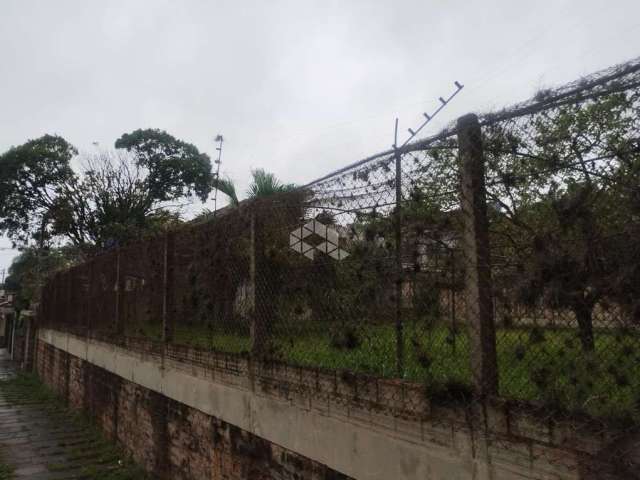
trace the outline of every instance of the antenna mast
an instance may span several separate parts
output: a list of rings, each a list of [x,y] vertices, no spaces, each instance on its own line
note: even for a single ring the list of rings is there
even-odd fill
[[[215,160],[216,166],[216,171],[214,179],[214,185],[215,189],[214,196],[214,217],[216,216],[217,208],[217,202],[219,179],[220,169],[222,152],[223,136],[219,133],[215,138],[214,142],[218,142],[216,149],[218,153],[217,159]]]

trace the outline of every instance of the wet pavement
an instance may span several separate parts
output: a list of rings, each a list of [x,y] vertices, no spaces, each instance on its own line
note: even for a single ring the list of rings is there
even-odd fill
[[[28,379],[23,383],[18,376],[15,366],[4,349],[0,349],[0,462],[12,466],[14,477],[8,478],[40,480],[48,479],[109,478],[143,478],[140,474],[128,473],[120,460],[121,456],[115,447],[105,440],[91,427],[68,410],[60,403],[43,394],[33,379]]]

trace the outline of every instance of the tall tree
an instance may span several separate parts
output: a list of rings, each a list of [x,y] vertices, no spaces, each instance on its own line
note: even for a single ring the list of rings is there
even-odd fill
[[[12,148],[0,156],[0,231],[10,237],[15,244],[24,244],[34,239],[41,244],[50,239],[51,233],[52,210],[68,182],[74,181],[75,175],[70,166],[70,160],[77,152],[73,146],[60,136],[45,135],[39,138],[31,140],[20,146]]]
[[[211,164],[209,156],[202,153],[193,145],[177,139],[163,130],[155,129],[139,129],[129,133],[123,134],[115,143],[115,147],[134,152],[137,157],[138,164],[148,170],[147,184],[151,197],[161,201],[168,201],[195,194],[204,202],[211,189]]]
[[[208,155],[199,152],[197,148],[160,130],[137,130],[120,138],[115,144],[125,150],[84,155],[78,159],[82,170],[74,173],[70,163],[78,151],[61,137],[47,135],[11,149],[0,156],[0,232],[9,236],[15,244],[25,245],[34,238],[42,246],[57,237],[85,249],[103,247],[159,224],[175,220],[175,204],[186,201],[193,195],[205,201],[211,188],[211,165]]]
[[[145,232],[153,232],[164,225],[178,220],[178,214],[158,198],[150,187],[148,170],[138,162],[136,155],[122,150],[116,150],[81,156],[79,160],[83,170],[79,176],[66,183],[53,209],[53,233],[69,237],[75,245],[86,247],[91,246],[102,248],[136,237]]]

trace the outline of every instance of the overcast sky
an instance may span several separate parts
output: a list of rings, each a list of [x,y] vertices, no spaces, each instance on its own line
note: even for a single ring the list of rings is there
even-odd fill
[[[500,107],[527,98],[539,89],[572,80],[579,76],[640,55],[640,0],[437,1],[419,0],[230,1],[0,0],[0,152],[46,133],[60,134],[80,149],[90,150],[94,141],[107,148],[123,133],[138,128],[161,128],[213,155],[215,134],[225,135],[222,171],[232,177],[245,191],[251,167],[264,167],[288,182],[304,183],[341,166],[391,146],[394,120],[398,115],[402,129],[420,124],[421,113],[437,107],[437,98],[452,93],[454,79],[466,87],[428,132],[427,136],[460,114]],[[0,269],[7,267],[14,252],[0,250]]]

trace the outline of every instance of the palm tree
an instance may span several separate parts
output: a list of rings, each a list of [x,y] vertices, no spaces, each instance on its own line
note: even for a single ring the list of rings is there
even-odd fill
[[[239,203],[239,199],[238,199],[235,186],[233,182],[229,177],[227,177],[220,179],[214,179],[212,187],[229,197],[231,206],[237,206]]]
[[[248,194],[249,198],[263,198],[274,194],[288,192],[295,189],[295,185],[290,183],[288,184],[284,184],[279,181],[273,173],[266,172],[264,169],[256,169],[251,171],[251,172],[253,178],[248,190]]]
[[[294,184],[289,183],[287,184],[283,183],[272,173],[267,172],[263,169],[255,169],[251,171],[252,179],[248,189],[247,194],[249,199],[262,198],[279,193],[289,192],[296,188]],[[230,198],[230,206],[236,207],[240,202],[235,185],[232,179],[226,177],[213,182],[213,187]]]
[[[263,353],[267,346],[266,342],[268,334],[266,320],[274,316],[275,303],[274,299],[278,288],[265,279],[268,275],[277,276],[276,266],[267,258],[261,224],[261,220],[252,214],[251,219],[251,249],[253,253],[250,260],[253,266],[250,271],[254,272],[247,281],[250,287],[248,303],[257,314],[253,315],[253,326],[254,330],[252,348],[253,353]],[[252,179],[247,192],[248,199],[264,198],[275,194],[289,192],[296,188],[294,184],[284,184],[272,173],[267,172],[263,169],[255,169],[251,171]],[[228,176],[213,182],[212,186],[230,198],[230,207],[235,208],[240,204],[235,184]],[[256,269],[262,277],[262,281],[256,281]],[[263,291],[268,284],[269,292]]]

